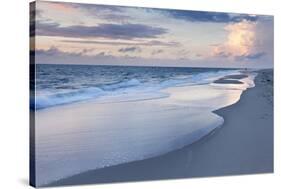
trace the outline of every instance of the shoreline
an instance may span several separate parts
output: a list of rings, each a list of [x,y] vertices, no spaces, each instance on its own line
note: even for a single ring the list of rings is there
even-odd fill
[[[260,70],[258,75],[255,80],[256,86],[243,92],[238,102],[232,105],[214,111],[214,113],[224,118],[224,124],[211,133],[190,145],[163,155],[151,158],[89,171],[60,180],[47,185],[48,186],[54,186],[73,185],[106,183],[170,179],[229,175],[263,173],[268,173],[273,172],[273,121],[272,98],[269,93],[265,95],[266,89],[270,80],[270,74],[272,79],[272,70]],[[252,112],[252,110],[260,110],[257,112]]]

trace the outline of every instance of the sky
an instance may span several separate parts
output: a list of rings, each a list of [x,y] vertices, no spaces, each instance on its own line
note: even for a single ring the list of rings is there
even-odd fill
[[[161,9],[85,4],[36,1],[36,7],[31,9],[30,41],[36,44],[30,49],[35,55],[35,63],[60,64],[82,64],[105,65],[160,66],[201,67],[222,67],[267,68],[273,68],[273,44],[274,40],[273,31],[273,16],[265,15],[208,12],[183,10]]]

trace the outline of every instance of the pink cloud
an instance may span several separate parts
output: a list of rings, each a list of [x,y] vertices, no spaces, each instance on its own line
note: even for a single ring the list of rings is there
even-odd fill
[[[228,32],[227,38],[226,42],[212,47],[212,56],[232,57],[241,56],[246,56],[252,54],[257,40],[256,37],[256,22],[247,21],[247,20],[240,21],[242,22],[228,24],[224,29]]]

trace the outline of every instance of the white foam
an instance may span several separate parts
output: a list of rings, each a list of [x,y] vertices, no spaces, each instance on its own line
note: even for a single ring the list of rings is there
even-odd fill
[[[97,100],[101,102],[111,102],[121,100],[119,101],[124,101],[124,99],[134,100],[143,100],[155,98],[162,98],[166,95],[162,93],[161,94],[160,90],[171,87],[203,84],[207,84],[212,82],[217,79],[229,74],[234,74],[239,71],[233,70],[225,70],[227,71],[208,72],[178,77],[172,79],[168,79],[159,83],[157,82],[141,82],[137,79],[133,79],[112,84],[104,85],[97,87],[83,88],[79,89],[57,90],[60,92],[54,91],[36,92],[36,96],[35,101],[36,105],[36,109],[40,109],[47,108],[54,106],[62,105],[88,100]],[[120,98],[122,94],[123,98]]]

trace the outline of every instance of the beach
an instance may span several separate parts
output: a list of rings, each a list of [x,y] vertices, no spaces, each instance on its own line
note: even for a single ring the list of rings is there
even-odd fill
[[[243,92],[239,101],[235,103],[234,101],[225,107],[214,111],[212,115],[207,113],[202,116],[208,116],[214,120],[214,124],[213,128],[202,126],[203,129],[208,128],[209,134],[198,135],[196,142],[189,142],[192,144],[184,145],[189,141],[177,141],[177,149],[167,152],[157,152],[161,155],[147,155],[153,157],[147,158],[126,163],[126,157],[123,163],[98,169],[86,171],[69,177],[60,179],[44,186],[51,186],[70,185],[99,183],[122,182],[184,178],[246,174],[263,173],[269,173],[273,172],[273,75],[272,70],[260,70],[255,80],[255,87],[249,88]],[[162,117],[170,117],[161,121],[165,122],[168,120],[179,119],[183,120],[182,124],[187,120],[182,119],[186,116],[177,109],[173,114],[170,109],[168,114],[163,114]],[[220,79],[219,82],[228,83],[232,86],[238,81],[231,81],[231,80],[245,78],[241,76],[233,76],[233,77],[223,78],[223,80],[230,80],[227,82]],[[151,140],[147,140],[148,145],[162,145]],[[217,123],[221,116],[224,120],[222,125]],[[178,89],[172,89],[176,95]],[[156,151],[153,147],[151,153]],[[87,160],[91,163],[91,157]],[[182,131],[178,130],[175,134]],[[81,105],[78,110],[81,111]],[[202,117],[197,118],[202,120]],[[87,161],[84,165],[87,166]],[[81,166],[84,166],[82,162]]]
[[[273,101],[274,19],[272,15],[259,15],[217,12],[144,8],[120,6],[51,2],[30,3],[30,92],[29,99],[30,121],[30,186],[39,187],[129,182],[191,178],[266,173],[274,172],[273,149]],[[66,16],[66,12],[74,16]]]

